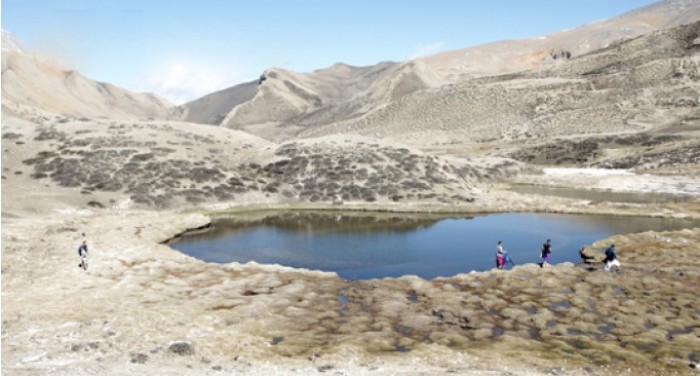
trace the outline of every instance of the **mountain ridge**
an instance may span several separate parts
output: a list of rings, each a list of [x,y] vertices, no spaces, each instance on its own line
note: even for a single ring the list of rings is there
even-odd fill
[[[359,119],[383,116],[381,112],[411,94],[445,88],[457,84],[530,71],[549,71],[570,61],[574,58],[662,29],[700,19],[700,3],[686,0],[666,0],[613,17],[538,37],[490,42],[482,45],[449,51],[399,63],[384,63],[363,67],[353,67],[340,63],[308,73],[293,72],[278,68],[267,69],[261,76],[269,81],[261,80],[247,100],[226,105],[218,104],[214,107],[226,109],[229,113],[204,116],[210,119],[222,119],[219,125],[247,131],[271,140],[282,140],[318,134],[317,129],[337,127],[333,123],[343,124],[356,123]],[[373,83],[363,83],[358,89],[356,78],[342,74],[343,70],[360,69],[368,72],[379,71],[383,66],[388,70],[376,75]],[[197,100],[181,106],[188,115],[177,120],[193,119]],[[331,88],[342,88],[344,96],[337,96]],[[435,121],[439,126],[440,118],[438,114]]]
[[[109,83],[96,81],[89,78],[74,70],[66,68],[49,59],[44,58],[26,50],[19,39],[3,29],[2,34],[2,90],[3,106],[15,103],[38,108],[66,116],[89,117],[142,118],[165,118],[172,104],[152,93],[136,93]]]

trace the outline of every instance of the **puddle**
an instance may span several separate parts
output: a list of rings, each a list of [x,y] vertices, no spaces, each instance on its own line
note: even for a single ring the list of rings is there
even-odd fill
[[[528,330],[530,338],[534,340],[540,340],[541,338],[539,330],[536,328],[532,327],[528,329]]]
[[[577,329],[572,328],[568,328],[566,333],[572,336],[581,336],[585,335],[585,333]]]
[[[529,314],[533,315],[538,313],[538,308],[536,307],[531,307],[527,309],[528,314]]]
[[[271,342],[272,345],[276,345],[283,341],[284,339],[283,337],[279,336],[274,336]]]
[[[549,320],[546,322],[546,326],[547,328],[551,328],[557,325],[558,325],[558,321],[554,320]]]
[[[611,334],[613,329],[615,329],[615,325],[613,324],[603,324],[605,325],[600,325],[598,328],[599,331],[604,334]]]
[[[572,303],[571,303],[568,301],[558,301],[560,302],[555,302],[551,304],[548,308],[551,311],[555,311],[558,309],[563,308],[567,309],[572,307]]]
[[[602,341],[604,335],[611,335],[613,330],[614,328],[615,330],[615,324],[604,324],[597,327],[600,332],[595,334],[595,340],[598,341]]]
[[[405,337],[410,337],[414,334],[415,329],[411,327],[399,324],[398,324],[394,326],[394,330],[401,335]]]
[[[396,352],[405,353],[410,351],[411,350],[404,346],[399,344],[396,344],[394,347],[394,348]]]
[[[407,298],[411,303],[417,303],[418,301],[418,297],[414,290],[408,293]]]
[[[645,351],[650,351],[654,349],[656,347],[655,344],[636,344],[634,345],[638,350]]]
[[[503,328],[498,327],[494,327],[492,331],[492,336],[495,338],[497,338],[503,335],[505,331]]]
[[[644,324],[645,329],[650,330],[656,327],[655,326],[653,323],[648,322]]]
[[[692,327],[685,327],[687,328],[671,330],[667,331],[667,339],[669,340],[673,340],[675,336],[683,334],[687,334],[692,333],[693,329]]]

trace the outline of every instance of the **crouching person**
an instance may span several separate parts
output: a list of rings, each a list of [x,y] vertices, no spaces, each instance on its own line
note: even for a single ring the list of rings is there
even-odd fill
[[[614,243],[613,245],[612,243],[605,251],[605,255],[606,257],[604,261],[605,263],[605,271],[610,271],[612,267],[616,267],[618,271],[621,270],[621,265],[618,259],[617,260],[617,256]]]

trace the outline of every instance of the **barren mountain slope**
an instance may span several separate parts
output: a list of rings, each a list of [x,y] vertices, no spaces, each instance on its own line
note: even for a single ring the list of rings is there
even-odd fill
[[[591,23],[577,28],[530,39],[503,41],[444,53],[399,64],[383,63],[367,67],[352,67],[340,64],[310,73],[300,73],[272,68],[263,74],[256,90],[252,92],[252,84],[226,89],[238,93],[245,92],[245,97],[237,94],[235,99],[218,93],[184,105],[175,115],[177,119],[221,125],[246,131],[276,141],[294,138],[299,134],[317,134],[315,128],[327,126],[335,122],[353,122],[365,118],[383,118],[387,116],[382,110],[386,107],[403,106],[394,102],[409,101],[406,95],[439,87],[451,82],[460,85],[471,79],[530,70],[549,70],[587,53],[657,30],[700,20],[700,2],[687,0],[667,0],[609,19]],[[432,117],[438,127],[442,126],[441,114]]]
[[[527,39],[499,41],[478,46],[444,52],[421,59],[431,70],[444,79],[453,82],[467,78],[510,73],[543,67],[605,47],[624,39],[633,38],[657,30],[670,28],[697,21],[700,17],[700,2],[693,0],[666,0],[622,14],[616,17],[590,23],[576,28]]]
[[[10,34],[3,30],[2,69],[2,103],[17,103],[69,116],[85,117],[132,118],[166,118],[170,104],[153,94],[131,92],[108,83],[96,82],[73,70],[68,70],[49,60],[42,58],[23,49],[20,42]]]
[[[420,63],[412,62],[400,64],[386,62],[367,67],[355,67],[343,64],[339,64],[309,73],[299,73],[276,68],[265,71],[254,89],[254,83],[243,84],[180,106],[179,113],[173,114],[174,118],[212,124],[220,124],[227,127],[244,130],[271,140],[280,140],[292,137],[300,130],[344,119],[350,119],[368,113],[412,92],[441,85],[442,81]]]
[[[408,95],[369,115],[323,127],[311,128],[300,134],[307,137],[338,133],[348,133],[400,140],[424,148],[440,147],[446,144],[467,143],[489,145],[497,149],[508,143],[515,145],[547,142],[555,138],[645,131],[672,126],[697,118],[700,93],[700,21],[688,25],[643,36],[579,57],[546,70],[481,78]]]
[[[173,107],[169,116],[171,119],[204,124],[219,125],[230,111],[235,107],[244,102],[251,100],[256,94],[259,80],[244,83],[219,91],[209,94],[203,97],[180,106]]]

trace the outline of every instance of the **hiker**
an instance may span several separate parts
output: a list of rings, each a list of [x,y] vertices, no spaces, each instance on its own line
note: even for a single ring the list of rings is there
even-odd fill
[[[502,241],[499,240],[497,244],[497,248],[496,263],[498,269],[502,269],[505,267],[506,263],[507,252],[503,249],[502,245]]]
[[[543,244],[540,257],[541,257],[543,261],[540,267],[544,267],[544,266],[549,264],[550,262],[550,258],[552,251],[551,244],[551,240],[547,239],[545,243]]]
[[[80,263],[78,266],[83,268],[85,270],[87,269],[88,263],[87,259],[88,253],[88,251],[87,242],[84,240],[78,249],[78,253],[80,257]]]
[[[619,272],[620,269],[621,271],[621,265],[618,259],[617,260],[617,256],[614,243],[613,245],[612,243],[605,251],[605,256],[606,256],[604,260],[605,264],[605,271],[610,271],[613,266],[617,268]]]

